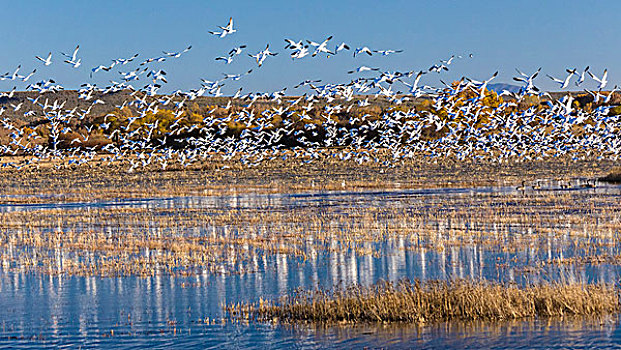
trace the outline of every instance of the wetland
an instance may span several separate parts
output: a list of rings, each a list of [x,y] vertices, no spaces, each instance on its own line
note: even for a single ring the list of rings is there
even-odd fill
[[[511,342],[512,346],[552,346],[610,346],[619,340],[618,296],[621,259],[619,236],[621,225],[621,185],[600,181],[616,164],[594,161],[580,163],[544,162],[507,166],[471,163],[467,165],[411,163],[378,171],[345,163],[308,166],[274,164],[252,170],[209,164],[198,170],[132,173],[87,166],[59,171],[56,167],[20,172],[5,171],[0,182],[4,189],[0,205],[0,308],[4,309],[0,342],[3,346],[42,347],[251,347],[269,343],[273,348],[344,347],[383,347],[498,346]]]

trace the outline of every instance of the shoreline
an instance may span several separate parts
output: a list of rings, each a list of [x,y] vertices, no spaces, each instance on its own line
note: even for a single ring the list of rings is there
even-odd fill
[[[64,166],[59,169],[49,166],[17,170],[8,168],[0,169],[0,184],[4,197],[0,199],[0,203],[43,203],[52,201],[65,202],[75,201],[184,196],[195,195],[293,193],[331,191],[389,190],[394,189],[461,188],[500,186],[516,186],[523,182],[532,184],[543,179],[565,181],[578,178],[601,180],[618,169],[619,162],[593,159],[577,161],[565,158],[528,162],[498,163],[485,161],[479,162],[458,162],[449,158],[443,162],[431,162],[425,159],[415,159],[387,167],[377,163],[361,164],[351,161],[341,161],[327,158],[308,164],[296,159],[267,161],[256,167],[250,168],[238,162],[210,160],[181,169],[170,169],[163,171],[154,166],[140,171],[128,172],[123,163],[106,163],[98,161],[82,165],[69,165],[60,161],[55,162]]]

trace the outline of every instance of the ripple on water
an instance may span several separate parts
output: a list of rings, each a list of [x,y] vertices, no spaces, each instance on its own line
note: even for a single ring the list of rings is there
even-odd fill
[[[568,268],[550,265],[535,273],[522,269],[540,261],[571,257],[580,252],[571,247],[576,242],[571,236],[541,236],[537,248],[506,252],[499,246],[487,246],[466,242],[440,250],[422,248],[411,240],[401,237],[389,237],[372,245],[382,254],[361,256],[348,252],[320,251],[306,260],[281,254],[263,259],[256,273],[241,275],[201,275],[190,277],[178,277],[159,274],[147,278],[131,277],[108,278],[69,276],[49,276],[0,266],[0,347],[41,348],[260,348],[392,348],[609,348],[621,343],[621,331],[617,317],[600,320],[533,320],[487,324],[450,323],[424,326],[389,326],[379,325],[338,327],[278,326],[267,324],[239,324],[221,323],[223,304],[256,300],[260,297],[270,299],[289,293],[299,287],[329,286],[354,283],[369,284],[381,279],[409,279],[483,278],[524,283],[547,279],[617,282],[621,271],[618,265],[610,264],[573,265]],[[157,210],[163,208],[233,208],[271,210],[288,210],[306,206],[322,208],[381,206],[408,206],[409,201],[436,196],[472,196],[483,193],[495,193],[493,188],[415,191],[243,196],[166,198],[95,203],[49,204],[2,206],[2,211],[47,209],[46,205],[57,205],[60,210],[88,209],[94,206],[124,206]],[[596,195],[619,196],[619,187],[597,189]],[[619,254],[617,243],[611,247],[598,248],[612,254]],[[497,260],[511,261],[508,267],[497,267]],[[514,189],[500,188],[499,193],[514,193]],[[218,324],[205,324],[206,317]]]

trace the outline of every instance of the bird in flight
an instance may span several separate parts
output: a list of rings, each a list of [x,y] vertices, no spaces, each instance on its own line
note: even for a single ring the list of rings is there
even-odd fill
[[[332,36],[330,36],[322,42],[318,43],[308,40],[307,41],[310,45],[316,47],[316,48],[312,55],[310,56],[314,57],[319,53],[324,52],[330,55],[333,55],[334,53],[328,50],[327,47],[328,42],[332,39]]]
[[[583,72],[579,74],[577,72],[576,74],[578,77],[578,81],[575,82],[576,86],[580,86],[585,80],[585,76],[587,72],[588,72],[590,67],[588,65],[583,71]]]
[[[365,66],[360,66],[354,70],[348,71],[348,74],[352,74],[358,72],[358,73],[366,71],[376,71],[380,69],[378,68],[373,68]]]
[[[140,55],[137,53],[132,56],[133,57],[126,58],[122,58],[114,59],[113,61],[113,65],[118,65],[116,64],[124,65],[131,62]]]
[[[576,69],[571,70],[567,69],[566,68],[567,73],[569,73],[564,80],[558,79],[549,75],[547,75],[550,79],[560,84],[560,88],[563,89],[567,88],[569,84],[571,77],[576,74]]]
[[[603,73],[602,78],[599,78],[597,77],[589,71],[588,73],[591,77],[594,80],[600,83],[598,87],[599,90],[601,90],[606,86],[608,82],[607,77],[608,73],[606,68]]]
[[[51,58],[52,54],[53,53],[49,52],[47,57],[45,59],[39,56],[35,56],[35,58],[41,61],[45,66],[49,66],[52,63]]]
[[[235,47],[229,51],[229,55],[231,56],[240,55],[247,46],[245,45],[240,45],[239,47]]]
[[[336,46],[334,52],[335,54],[339,52],[339,51],[346,50],[350,50],[350,47],[344,42],[343,41],[340,45]]]
[[[235,47],[229,51],[228,56],[221,56],[214,59],[216,60],[220,60],[228,64],[232,63],[233,60],[235,56],[240,55],[246,47],[246,45],[242,45],[238,47]]]
[[[374,53],[378,53],[384,56],[387,56],[394,53],[400,53],[404,51],[402,50],[394,50],[388,49],[390,50],[373,50]]]
[[[264,60],[269,56],[275,56],[279,53],[273,53],[269,51],[269,44],[267,44],[265,50],[261,51],[254,55],[248,54],[251,57],[255,58],[256,61],[259,67],[263,65]]]
[[[291,59],[300,59],[310,54],[310,53],[309,49],[308,51],[309,45],[307,45],[303,44],[302,40],[295,42],[294,40],[288,39],[284,39],[287,44],[284,49],[291,49],[292,51],[290,55]]]
[[[358,48],[357,48],[354,50],[353,57],[355,57],[361,53],[365,53],[369,55],[370,56],[372,56],[372,50],[365,46],[366,47]]]
[[[221,38],[223,38],[228,35],[235,33],[237,30],[233,28],[233,19],[231,16],[228,23],[226,27],[218,26],[221,30],[222,31],[209,31],[210,34],[218,36]]]
[[[100,65],[91,69],[90,77],[92,78],[93,74],[96,73],[101,70],[108,71],[110,71],[114,66],[114,64],[113,64],[109,66]]]
[[[513,77],[513,80],[524,83],[526,85],[521,89],[525,92],[533,94],[538,92],[540,90],[534,85],[533,81],[538,75],[541,70],[541,66],[536,72],[530,75],[524,73],[518,69],[516,67],[516,70],[520,76],[518,77]]]
[[[227,64],[228,64],[232,63],[234,56],[221,56],[214,59],[217,60],[221,60]]]
[[[179,58],[182,54],[188,52],[191,48],[192,50],[192,45],[191,45],[182,51],[178,52],[170,52],[162,51],[164,55],[175,58]]]
[[[63,62],[70,64],[74,68],[78,68],[81,64],[81,59],[77,59],[77,54],[80,46],[78,44],[71,55],[68,55],[62,52],[60,53],[68,59]]]

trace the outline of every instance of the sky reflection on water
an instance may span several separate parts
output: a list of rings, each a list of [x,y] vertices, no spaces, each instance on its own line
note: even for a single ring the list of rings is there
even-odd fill
[[[441,249],[430,249],[403,237],[389,237],[379,242],[368,242],[379,254],[361,256],[352,251],[309,250],[307,260],[285,254],[252,257],[256,272],[242,275],[202,273],[189,277],[172,276],[159,273],[151,277],[122,277],[110,278],[57,275],[50,276],[16,268],[0,267],[0,312],[1,318],[0,346],[14,346],[30,348],[81,347],[123,348],[134,347],[183,348],[236,347],[304,348],[397,347],[431,347],[568,348],[613,347],[621,341],[618,317],[596,320],[532,320],[491,324],[441,324],[422,327],[404,326],[312,327],[308,326],[290,327],[261,324],[230,324],[220,320],[223,316],[222,306],[231,303],[276,298],[300,288],[327,287],[357,283],[368,285],[379,280],[471,278],[526,283],[554,280],[618,283],[621,268],[615,264],[540,264],[544,261],[569,258],[581,253],[575,237],[564,235],[543,235],[532,245],[514,251],[503,249],[502,243],[486,245],[464,242]],[[445,195],[471,195],[479,190],[464,190],[435,193],[410,192],[282,196],[284,195],[173,198],[123,202],[119,205],[153,208],[258,207],[277,210],[300,206],[365,206],[402,205],[403,197]],[[619,245],[615,244],[600,244],[601,254],[619,255]],[[45,205],[35,206],[2,206],[3,211],[46,209]],[[619,196],[619,187],[600,189],[600,194]],[[441,234],[448,224],[440,222],[436,227]],[[588,238],[608,243],[607,238]],[[57,203],[61,208],[73,209]],[[12,253],[4,251],[5,258]],[[108,203],[93,205],[117,205]],[[86,208],[92,204],[80,204]]]

